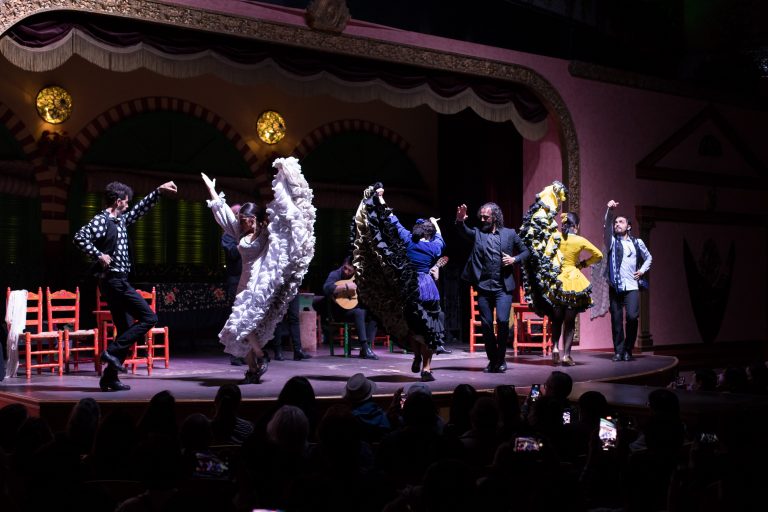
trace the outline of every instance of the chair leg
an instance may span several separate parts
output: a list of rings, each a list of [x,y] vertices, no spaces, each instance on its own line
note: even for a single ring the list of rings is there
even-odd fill
[[[345,322],[343,329],[344,354],[344,357],[349,358],[351,355],[351,351],[349,339],[349,326]],[[359,337],[359,332],[358,335]]]

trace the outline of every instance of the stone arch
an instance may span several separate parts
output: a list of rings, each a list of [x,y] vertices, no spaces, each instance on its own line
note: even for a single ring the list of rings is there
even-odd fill
[[[346,119],[329,122],[316,128],[306,135],[294,149],[292,155],[301,160],[315,149],[324,141],[337,135],[351,131],[371,133],[379,136],[391,142],[405,152],[410,148],[410,144],[399,134],[387,128],[367,120],[355,119]]]

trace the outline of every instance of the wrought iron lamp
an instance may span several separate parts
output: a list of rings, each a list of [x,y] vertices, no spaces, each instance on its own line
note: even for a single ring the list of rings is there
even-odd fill
[[[277,111],[267,110],[260,114],[256,125],[258,137],[267,144],[276,144],[285,137],[286,131],[286,126],[284,118]]]
[[[39,91],[36,98],[36,106],[39,116],[45,121],[52,124],[59,124],[67,120],[70,116],[72,112],[72,97],[66,90],[58,86],[47,86]]]

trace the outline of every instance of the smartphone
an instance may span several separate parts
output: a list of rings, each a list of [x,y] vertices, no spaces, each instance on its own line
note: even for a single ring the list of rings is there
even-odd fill
[[[562,416],[562,421],[564,425],[567,425],[571,423],[571,409],[566,407],[563,411]]]
[[[602,448],[605,452],[616,447],[617,435],[617,425],[613,417],[608,416],[600,418],[598,433]]]
[[[532,384],[531,387],[529,396],[529,400],[530,402],[534,402],[539,398],[540,394],[540,384]]]
[[[713,444],[718,442],[719,440],[718,436],[714,433],[706,432],[702,432],[699,437],[699,442],[702,444]]]
[[[401,410],[403,408],[407,398],[407,393],[404,391],[403,391],[400,396],[400,406]]]
[[[681,375],[677,377],[675,382],[676,388],[684,388],[686,385],[686,381],[685,376]]]
[[[514,452],[536,452],[540,451],[542,446],[542,442],[538,438],[526,436],[526,437],[515,437]]]

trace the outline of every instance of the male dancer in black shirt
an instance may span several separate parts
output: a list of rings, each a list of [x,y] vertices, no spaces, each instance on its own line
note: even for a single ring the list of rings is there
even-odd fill
[[[105,188],[105,202],[107,206],[75,234],[73,242],[84,252],[92,257],[99,267],[99,287],[107,303],[114,323],[117,329],[117,336],[101,355],[101,359],[107,366],[99,383],[102,391],[113,391],[130,390],[129,386],[118,380],[118,372],[125,372],[123,363],[131,346],[144,337],[157,321],[156,315],[128,281],[128,277],[131,267],[127,227],[149,212],[159,200],[160,195],[174,195],[178,189],[171,180],[151,192],[129,210],[129,204],[133,196],[133,190],[121,182],[111,182]],[[129,326],[129,317],[137,321]]]

